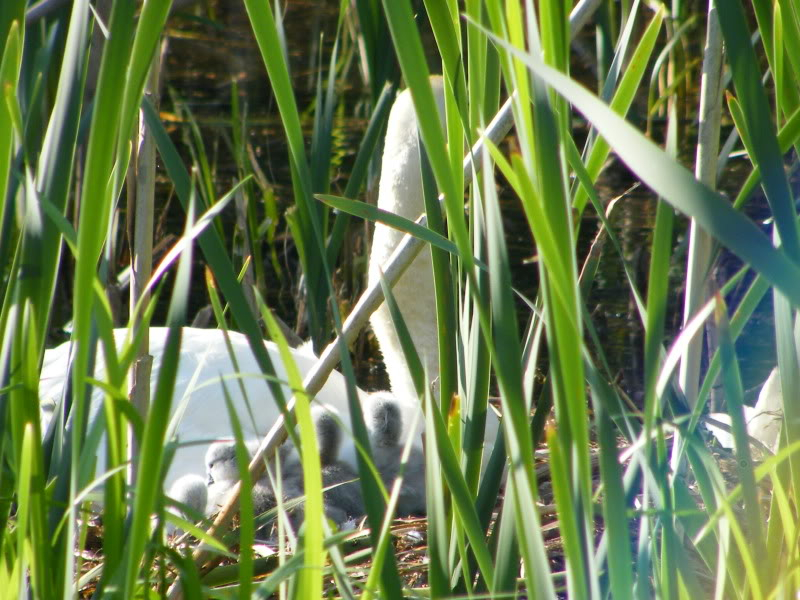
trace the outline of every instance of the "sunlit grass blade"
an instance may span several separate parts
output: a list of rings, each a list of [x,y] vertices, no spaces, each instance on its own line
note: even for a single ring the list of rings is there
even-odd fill
[[[378,98],[385,84],[392,81],[396,84],[399,77],[396,69],[394,48],[385,42],[389,34],[385,17],[380,10],[380,3],[376,0],[355,0],[354,4],[360,24],[359,39],[363,44],[365,51],[365,57],[368,67],[368,80],[373,100]]]
[[[344,192],[344,198],[354,198],[367,178],[368,168],[373,158],[379,139],[380,134],[385,127],[392,101],[395,97],[396,87],[386,84],[376,102],[361,143]],[[337,211],[328,242],[328,259],[332,265],[338,255],[349,220],[349,214]]]
[[[241,424],[232,403],[230,395],[223,381],[223,391],[234,436],[236,460],[239,469],[240,479],[239,512],[239,528],[238,579],[240,587],[240,597],[247,598],[250,594],[253,575],[253,546],[255,534],[253,498],[252,494],[253,482],[248,469],[250,456],[244,442]]]
[[[251,348],[263,372],[273,377],[275,372],[264,346],[260,329],[243,293],[230,259],[225,252],[222,241],[215,229],[209,228],[198,238],[198,242],[219,284],[221,290],[230,305],[232,315],[237,325],[247,337]],[[177,151],[151,104],[145,99],[143,107],[149,130],[153,133],[160,154],[180,200],[186,210],[188,206],[191,184],[189,175]],[[267,380],[273,397],[279,404],[286,404],[281,387],[273,381]]]
[[[587,116],[611,144],[613,148],[640,177],[674,207],[697,220],[708,231],[732,251],[750,264],[795,303],[800,305],[800,288],[792,282],[800,281],[800,268],[782,252],[774,248],[760,230],[748,219],[736,211],[718,194],[699,184],[689,172],[664,155],[662,151],[645,138],[628,123],[611,111],[590,93],[572,81],[541,63],[533,56],[521,55],[528,66],[558,91],[565,94],[575,106]]]
[[[322,575],[325,559],[322,522],[325,517],[323,510],[321,468],[317,437],[310,406],[311,400],[303,389],[302,378],[292,357],[289,347],[269,310],[262,305],[262,314],[273,341],[277,343],[290,384],[295,393],[295,414],[300,434],[301,452],[305,498],[305,534],[302,538],[305,558],[303,568],[296,583],[295,597],[300,599],[321,597],[322,591]]]
[[[55,102],[42,145],[42,151],[36,175],[37,187],[44,202],[53,207],[56,214],[63,217],[69,195],[73,164],[81,115],[84,74],[84,58],[86,53],[88,21],[88,2],[78,1],[73,4],[67,40],[60,72]],[[49,303],[52,296],[60,256],[61,238],[51,218],[44,221],[45,234],[42,246],[39,250],[43,265],[50,265],[50,272],[43,271],[40,290],[44,302]],[[46,323],[44,318],[40,324],[40,335],[44,336]]]
[[[161,493],[162,480],[158,477],[147,476],[143,474],[160,473],[166,434],[179,362],[181,341],[181,327],[186,319],[192,256],[191,245],[181,255],[167,319],[169,329],[159,371],[155,394],[148,412],[141,444],[140,475],[137,479],[131,526],[126,545],[126,560],[122,571],[117,574],[118,584],[127,596],[132,595],[139,574],[140,562],[150,530],[150,520],[157,494]],[[189,232],[194,220],[194,206],[190,203],[185,234]]]
[[[0,82],[3,92],[2,104],[0,102],[0,198],[5,198],[11,170],[15,135],[12,118],[6,97],[17,88],[22,57],[22,43],[24,30],[20,31],[19,21],[11,22],[7,36],[1,39],[5,39],[2,56],[0,56]],[[5,246],[4,239],[8,234],[2,225],[6,220],[6,212],[11,209],[3,203],[0,207],[0,249]]]
[[[748,39],[749,35],[740,2],[736,0],[723,0],[720,4],[719,16],[722,32],[730,52],[729,60],[735,85],[753,146],[755,163],[761,168],[763,185],[784,247],[795,262],[800,261],[800,245],[795,218],[795,212],[782,163],[774,122],[771,117],[766,94],[760,80],[755,53],[750,44],[735,43],[735,47],[730,47],[734,40]]]
[[[276,22],[268,7],[253,0],[244,0],[252,28],[268,73],[279,109],[290,152],[295,197],[298,213],[298,226],[295,231],[300,237],[306,250],[301,256],[306,279],[306,289],[309,306],[309,329],[315,347],[319,350],[327,337],[328,314],[326,308],[328,292],[328,283],[325,279],[327,256],[322,250],[325,233],[318,210],[312,200],[313,180],[306,155],[299,116],[287,65],[281,50]]]
[[[662,6],[654,15],[636,46],[627,68],[623,72],[618,85],[609,104],[610,108],[619,114],[624,116],[628,111],[639,88],[662,27],[665,12]],[[598,138],[592,146],[586,161],[586,169],[592,180],[596,179],[608,156],[610,149],[608,144],[603,138]],[[584,186],[576,190],[573,202],[580,213],[586,203],[587,197]],[[629,19],[628,23],[632,26],[634,19]]]
[[[506,448],[511,465],[506,490],[513,503],[519,548],[525,567],[527,585],[543,598],[555,598],[555,592],[545,558],[546,554],[540,532],[538,511],[531,509],[538,493],[533,464],[533,446],[529,423],[529,415],[523,398],[521,352],[511,294],[508,260],[494,184],[487,179],[484,183],[483,193],[487,208],[486,223],[492,322],[491,334],[484,329],[484,336],[492,340],[490,347],[493,354],[493,367],[500,387]],[[485,163],[490,160],[486,149],[481,158]]]
[[[458,121],[464,122],[468,116],[466,103],[467,97],[466,83],[460,34],[458,30],[459,20],[456,3],[446,2],[426,1],[425,5],[442,61],[443,72],[448,82],[448,88],[452,88],[459,116]],[[460,148],[456,147],[459,163],[461,158]]]
[[[429,81],[429,74],[418,32],[415,25],[408,0],[383,1],[383,5],[395,45],[403,74],[411,91],[412,97],[418,118],[420,136],[424,143],[439,188],[444,194],[446,211],[451,235],[464,253],[469,247],[469,240],[463,218],[463,201],[457,190],[455,178],[449,167],[444,137],[440,126],[438,112]],[[472,269],[471,261],[465,256],[467,271]]]
[[[747,434],[747,428],[743,408],[743,392],[739,370],[726,316],[724,312],[724,303],[718,298],[716,316],[717,325],[720,335],[720,349],[722,360],[722,378],[726,394],[726,400],[731,420],[736,451],[739,477],[743,490],[748,528],[748,536],[751,537],[753,550],[759,556],[766,556],[766,547],[764,542],[762,525],[763,519],[758,499],[759,494],[757,489],[752,467],[752,461]],[[758,573],[750,573],[751,578]]]
[[[435,295],[436,320],[438,333],[439,404],[446,415],[455,412],[451,406],[457,391],[457,373],[458,353],[452,351],[458,344],[456,325],[456,315],[457,307],[454,296],[451,292],[454,288],[450,257],[445,250],[431,246],[431,258]],[[443,237],[445,233],[445,224],[438,198],[436,184],[424,145],[420,150],[421,169],[424,204],[430,231],[438,233]],[[456,447],[461,445],[461,427],[457,426],[452,433]],[[459,148],[455,170],[456,174],[461,175],[461,153]],[[475,425],[482,428],[483,422]],[[458,134],[457,139],[463,139]]]
[[[111,214],[113,199],[109,193],[109,186],[115,167],[115,148],[121,109],[116,94],[123,86],[125,69],[130,55],[130,38],[134,31],[134,6],[129,4],[115,4],[112,9],[109,24],[110,37],[104,46],[93,109],[91,126],[86,152],[86,162],[80,198],[80,211],[77,230],[78,236],[78,257],[75,267],[75,282],[73,294],[73,337],[78,340],[73,377],[73,392],[75,400],[75,426],[72,433],[72,470],[76,471],[84,435],[83,426],[87,409],[84,393],[89,351],[86,341],[90,335],[94,297],[94,281]],[[105,508],[104,535],[107,550],[105,557],[107,562],[98,589],[102,591],[112,575],[119,568],[124,547],[123,530],[126,509],[124,501],[124,476],[120,471],[105,483]],[[118,465],[123,454],[122,441],[112,429],[121,424],[107,401],[108,449],[108,467],[113,468]],[[71,497],[78,493],[72,478]]]
[[[604,521],[608,540],[607,560],[610,583],[609,590],[612,597],[621,599],[632,598],[634,576],[632,570],[633,561],[630,549],[630,522],[624,510],[626,504],[621,469],[618,457],[616,437],[608,407],[605,399],[599,399],[596,394],[593,401],[594,414],[599,446],[601,475],[603,488],[602,504]]]
[[[398,230],[403,231],[440,249],[453,254],[458,254],[458,249],[455,244],[439,233],[395,214],[365,203],[331,195],[319,194],[314,195],[321,201],[335,208],[365,219],[386,224]]]
[[[426,457],[426,496],[428,501],[432,501],[432,506],[429,510],[429,529],[432,533],[429,542],[431,555],[430,582],[431,588],[438,594],[448,594],[451,588],[448,578],[447,556],[448,550],[448,542],[446,530],[450,514],[448,508],[443,479],[437,479],[436,475],[443,476],[443,471],[446,467],[442,466],[438,442],[430,444]],[[438,439],[434,434],[434,413],[428,409],[431,394],[425,383],[428,379],[419,356],[412,342],[410,333],[390,288],[382,276],[380,282],[388,309],[399,339],[418,397],[425,399],[426,431],[430,431],[433,439]],[[383,546],[382,551],[386,552],[387,548]],[[447,444],[449,440],[442,442]]]
[[[122,156],[126,155],[125,149],[133,132],[134,124],[144,91],[146,79],[151,67],[156,50],[172,4],[171,0],[160,2],[145,2],[138,16],[138,24],[130,51],[131,57],[125,75],[125,85],[123,89],[121,114],[122,118],[119,128],[118,153]]]

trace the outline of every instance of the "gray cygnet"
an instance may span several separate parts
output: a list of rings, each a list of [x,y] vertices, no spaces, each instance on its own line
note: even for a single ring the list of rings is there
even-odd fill
[[[190,510],[188,512],[172,509],[169,511],[187,520],[194,520],[199,516],[205,515],[208,495],[208,489],[205,480],[201,476],[194,474],[186,474],[174,482],[168,491],[167,495],[177,502],[186,506]],[[167,523],[166,527],[167,533],[171,534],[174,532],[181,533],[181,530],[176,528],[173,524]]]
[[[359,518],[365,514],[365,510],[360,486],[357,475],[350,466],[338,458],[341,442],[341,429],[331,413],[326,410],[317,415],[316,424],[316,430],[319,443],[323,487],[337,486],[324,492],[325,511],[338,525],[352,518]]]
[[[380,473],[385,486],[390,490],[400,470],[403,445],[400,438],[403,427],[402,414],[396,402],[390,399],[379,399],[373,404],[371,414],[371,431],[370,438],[375,466]],[[424,455],[420,448],[412,446],[404,471],[402,486],[398,499],[396,513],[399,517],[426,514],[425,463]]]
[[[206,507],[206,514],[211,514],[218,511],[226,501],[228,494],[239,479],[240,475],[239,466],[237,459],[235,442],[217,442],[211,445],[206,454],[206,465],[208,497]],[[266,477],[266,475],[253,483],[252,493],[254,513],[258,515],[276,506],[274,495]],[[248,459],[252,458],[258,447],[258,442],[249,440],[246,444],[248,452]]]
[[[323,492],[323,503],[326,516],[340,526],[351,520],[361,518],[365,512],[360,486],[357,480],[358,476],[349,466],[338,458],[341,441],[341,430],[332,413],[324,409],[315,409],[314,414],[315,425],[318,440],[323,488],[333,487]],[[282,461],[283,475],[283,495],[287,500],[304,495],[302,466],[295,451],[291,460],[287,458]],[[298,525],[303,519],[303,511],[299,508],[293,513],[293,521]]]

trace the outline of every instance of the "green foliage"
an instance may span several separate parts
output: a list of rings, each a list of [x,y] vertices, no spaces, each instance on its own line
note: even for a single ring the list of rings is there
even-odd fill
[[[746,156],[728,144],[719,158],[729,199],[685,167],[696,151],[684,114],[703,115],[711,99],[684,93],[699,63],[720,55],[688,56],[703,44],[702,16],[652,3],[602,3],[593,35],[565,2],[359,0],[339,3],[332,43],[314,49],[322,68],[304,105],[290,61],[296,50],[283,22],[283,3],[243,2],[277,110],[292,187],[289,199],[263,173],[248,140],[247,90],[233,84],[230,113],[221,116],[236,175],[224,191],[214,144],[181,88],[171,94],[181,122],[174,136],[143,89],[162,39],[168,32],[170,2],[113,2],[109,14],[83,0],[44,16],[20,0],[0,3],[0,522],[0,597],[270,597],[373,597],[778,598],[798,595],[800,470],[800,406],[792,400],[800,384],[797,313],[800,302],[800,240],[791,178],[800,136],[800,17],[790,1],[752,3],[757,31],[751,31],[742,2],[720,0],[718,12],[729,76],[723,122]],[[319,352],[345,328],[339,311],[354,299],[339,295],[343,269],[360,275],[364,265],[348,251],[356,220],[384,221],[432,248],[440,356],[437,394],[425,387],[426,374],[387,281],[381,283],[424,409],[428,504],[425,577],[410,584],[395,554],[393,521],[401,484],[387,491],[376,474],[346,343],[331,346],[343,362],[370,532],[334,532],[324,518],[320,461],[305,383],[278,323],[270,271],[280,287],[301,279],[306,331]],[[255,532],[267,517],[252,515],[252,475],[243,475],[240,525],[231,534],[224,521],[194,525],[167,513],[162,481],[174,447],[168,436],[181,350],[181,328],[189,325],[193,257],[207,267],[208,294],[219,326],[244,332],[283,415],[298,422],[305,484],[305,529],[298,538],[280,535],[276,556],[256,557]],[[139,415],[128,401],[127,377],[144,334],[137,330],[119,347],[112,330],[122,322],[113,291],[129,214],[120,208],[135,185],[132,150],[141,120],[157,147],[164,180],[183,208],[182,230],[149,285],[153,298],[130,310],[144,322],[165,321],[170,330],[149,409]],[[386,121],[401,74],[419,115],[427,222],[412,223],[356,200],[370,185]],[[784,413],[780,446],[773,457],[748,438],[742,357],[736,343],[769,290]],[[678,239],[689,219],[744,265],[715,289],[688,289],[702,300],[679,328],[669,318],[684,252]],[[630,322],[643,332],[640,380],[618,383],[594,297],[608,264],[620,265],[619,293],[633,298]],[[618,159],[656,196],[652,236],[641,246],[647,281],[639,281],[618,213],[637,199],[598,183]],[[56,290],[65,301],[74,348],[69,387],[43,431],[39,394],[42,359],[56,329]],[[363,68],[363,129],[346,184],[337,185],[339,117],[352,93],[356,62]],[[726,472],[701,425],[712,388],[719,377],[731,425],[736,469]],[[534,297],[521,292],[510,240],[512,218],[521,221],[537,271]],[[704,376],[684,386],[675,370],[708,326],[716,333]],[[483,135],[506,96],[516,139],[510,145]],[[265,334],[277,343],[296,399],[285,398],[264,344]],[[599,57],[577,79],[571,41],[597,43]],[[503,417],[492,457],[483,451],[492,394]],[[743,211],[761,184],[774,233]],[[429,78],[431,70],[444,76],[446,123],[442,128]],[[195,536],[184,546],[162,535],[166,520],[186,526]],[[278,248],[287,231],[300,262],[296,270]],[[235,197],[241,218],[229,232],[224,212]],[[233,414],[240,465],[248,459],[237,421],[249,416]],[[140,477],[127,478],[132,434]],[[100,443],[105,444],[106,473],[93,473]],[[89,399],[95,387],[105,394],[96,420]],[[587,253],[583,240],[589,222],[599,230]],[[92,379],[98,358],[107,366],[103,381]],[[102,501],[102,525],[85,517]],[[282,534],[286,506],[276,510]],[[237,564],[216,566],[224,556]]]

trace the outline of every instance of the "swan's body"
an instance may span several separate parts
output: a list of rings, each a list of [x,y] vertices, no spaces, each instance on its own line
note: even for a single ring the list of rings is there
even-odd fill
[[[262,438],[275,422],[280,413],[245,336],[235,332],[228,333],[239,370],[232,364],[221,330],[183,328],[180,361],[177,372],[172,407],[173,415],[185,404],[185,408],[175,428],[175,434],[181,444],[177,450],[165,480],[166,490],[183,474],[203,472],[206,452],[211,442],[221,439],[232,439],[234,435],[225,401],[225,390],[229,394],[246,439]],[[40,382],[40,397],[43,403],[43,414],[48,413],[47,406],[57,402],[63,392],[69,356],[69,342],[46,352]],[[349,415],[345,380],[341,374],[333,371],[315,400],[342,415]],[[168,329],[155,327],[150,329],[150,352],[154,358],[151,383],[154,392]],[[307,373],[316,362],[316,357],[306,350],[294,349],[291,354],[301,373]],[[264,342],[280,379],[286,380],[285,370],[275,343]],[[96,387],[93,392],[90,420],[101,413],[102,392]],[[104,365],[99,352],[94,377],[100,380],[106,378]],[[98,451],[98,473],[105,465],[105,443],[101,442]],[[119,349],[128,330],[118,329],[113,332]],[[284,385],[285,400],[290,398],[291,390]],[[359,392],[363,403],[369,394]],[[246,396],[241,393],[239,381],[243,384]],[[416,407],[411,404],[407,409],[413,413]]]
[[[761,389],[757,402],[754,407],[744,406],[744,418],[748,435],[758,440],[773,453],[777,451],[782,423],[783,411],[783,397],[778,369],[774,368]],[[734,448],[733,434],[707,423],[707,427],[724,448]],[[731,425],[730,416],[726,413],[712,413],[708,415],[718,421]]]
[[[202,473],[206,450],[214,440],[231,439],[233,435],[225,399],[227,393],[240,420],[245,438],[262,438],[280,414],[244,335],[233,332],[229,334],[238,369],[231,360],[220,330],[183,328],[181,352],[172,406],[173,413],[184,406],[173,433],[181,441],[165,479],[166,489],[186,473]],[[378,206],[414,220],[424,211],[416,118],[410,92],[406,91],[399,95],[391,111],[384,151]],[[432,381],[438,376],[437,330],[430,250],[424,249],[392,289]],[[412,384],[401,348],[386,308],[381,307],[371,321],[382,351],[392,385],[392,394],[401,412],[402,441],[412,434],[415,446],[421,449],[421,406]],[[64,387],[69,355],[69,343],[46,352],[40,385],[43,421],[48,419],[47,410],[61,395]],[[345,379],[335,370],[315,398],[317,402],[339,414],[344,425],[350,422]],[[375,233],[370,261],[370,282],[378,277],[378,265],[383,265],[403,236],[396,231],[378,224]],[[154,358],[151,380],[154,388],[168,331],[163,328],[150,328],[150,353]],[[302,375],[308,373],[317,360],[308,350],[294,349],[292,355]],[[352,469],[356,465],[351,435],[346,432],[341,457]],[[264,342],[280,379],[285,379],[285,371],[276,346],[270,342]],[[487,448],[495,439],[497,420],[490,411],[487,424]],[[102,393],[95,387],[91,410],[92,418],[100,413]],[[443,104],[442,81],[432,77],[432,84],[440,109]],[[98,452],[98,472],[104,467],[105,442],[101,442]],[[113,331],[118,348],[127,334],[125,329]],[[94,377],[103,380],[105,374],[99,355]],[[250,409],[235,377],[236,372],[241,376]],[[358,391],[362,405],[368,406],[370,394]],[[284,385],[284,393],[287,401],[292,392]],[[418,425],[413,433],[408,430],[415,421]]]

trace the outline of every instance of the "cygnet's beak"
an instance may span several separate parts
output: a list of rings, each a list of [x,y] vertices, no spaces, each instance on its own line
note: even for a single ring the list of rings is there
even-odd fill
[[[210,486],[214,484],[214,480],[212,475],[210,472],[208,475],[207,482],[207,486]]]

